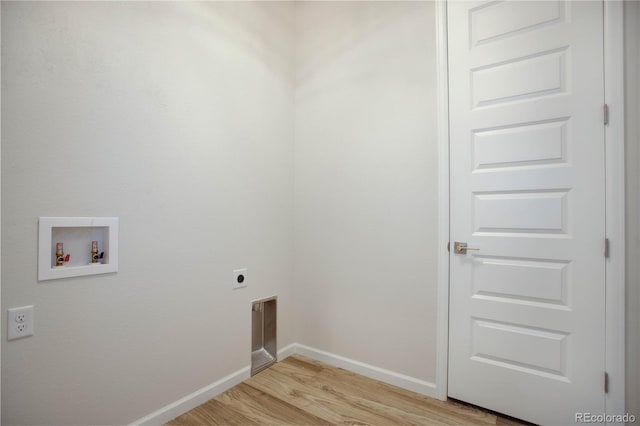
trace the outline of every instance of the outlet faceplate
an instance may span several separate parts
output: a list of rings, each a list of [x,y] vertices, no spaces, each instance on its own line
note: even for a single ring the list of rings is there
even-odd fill
[[[12,340],[34,335],[34,309],[33,305],[8,309],[7,334],[8,340]]]
[[[247,272],[248,272],[247,268],[243,268],[241,269],[237,269],[233,271],[233,276],[234,276],[232,288],[235,289],[245,287],[247,286]]]

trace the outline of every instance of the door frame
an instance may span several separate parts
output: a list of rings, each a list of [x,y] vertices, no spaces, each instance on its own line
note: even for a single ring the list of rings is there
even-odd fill
[[[606,186],[606,236],[609,240],[609,256],[606,260],[605,284],[606,288],[605,317],[606,346],[605,351],[605,367],[609,377],[609,390],[605,397],[605,410],[607,415],[622,414],[626,413],[625,400],[625,219],[624,104],[624,2],[615,0],[603,0],[604,22],[604,34],[605,102],[609,108],[609,123],[605,126]],[[435,0],[437,71],[438,181],[438,247],[437,315],[436,354],[436,397],[446,401],[448,393],[449,296],[450,268],[448,245],[450,238],[450,165],[448,73],[447,23],[447,0]]]

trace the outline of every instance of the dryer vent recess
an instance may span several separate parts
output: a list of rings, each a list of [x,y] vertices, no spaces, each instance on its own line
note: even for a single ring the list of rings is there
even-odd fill
[[[252,302],[251,316],[252,326],[251,361],[251,376],[256,374],[265,369],[277,361],[277,341],[276,337],[277,323],[277,297],[273,297]]]

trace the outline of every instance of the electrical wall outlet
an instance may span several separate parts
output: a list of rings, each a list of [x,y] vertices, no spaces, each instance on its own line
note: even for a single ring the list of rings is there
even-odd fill
[[[233,279],[233,284],[232,288],[235,289],[245,287],[247,286],[247,268],[242,268],[244,269],[237,269],[233,271],[234,281]]]
[[[34,309],[33,305],[9,309],[8,311],[7,332],[8,340],[12,340],[34,335]]]

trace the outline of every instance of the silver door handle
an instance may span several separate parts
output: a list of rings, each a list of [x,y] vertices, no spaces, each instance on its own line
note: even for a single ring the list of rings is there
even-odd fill
[[[460,242],[456,241],[455,243],[454,241],[454,252],[457,254],[466,254],[468,250],[474,250],[478,251],[481,249],[477,248],[474,248],[468,247],[466,242]]]

